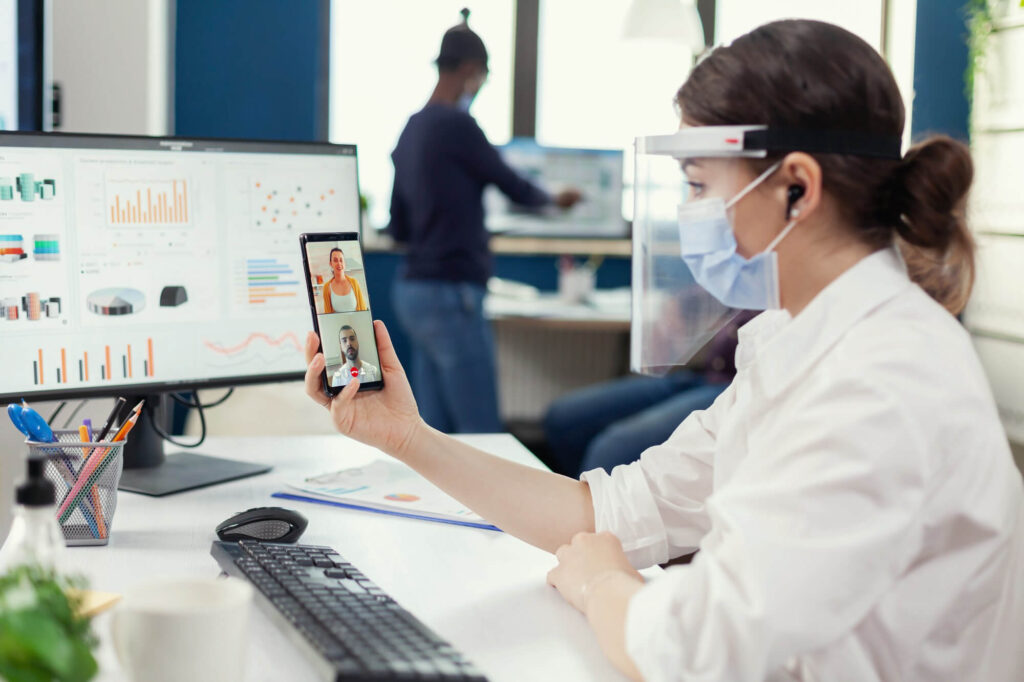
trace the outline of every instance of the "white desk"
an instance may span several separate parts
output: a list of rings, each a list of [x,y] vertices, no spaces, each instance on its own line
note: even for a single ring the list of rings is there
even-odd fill
[[[331,545],[404,606],[460,650],[493,681],[552,680],[623,680],[601,652],[585,619],[546,584],[546,572],[555,565],[553,556],[502,533],[270,498],[286,482],[311,474],[363,464],[382,454],[337,435],[282,438],[212,438],[200,450],[208,454],[274,464],[274,470],[268,474],[164,498],[120,493],[108,547],[68,548],[70,569],[85,573],[94,589],[117,592],[156,576],[216,576],[220,569],[209,553],[215,525],[237,511],[257,506],[279,505],[299,509],[309,520],[309,526],[299,543]],[[246,680],[301,682],[316,679],[303,658],[257,608],[253,612]],[[539,468],[544,465],[510,435],[475,435],[462,438],[484,450]],[[103,614],[93,622],[102,642],[99,653],[102,682],[123,680],[109,639],[109,614]]]

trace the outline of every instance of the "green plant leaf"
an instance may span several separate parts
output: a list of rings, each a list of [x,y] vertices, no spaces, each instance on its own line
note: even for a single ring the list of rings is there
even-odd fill
[[[66,597],[68,587],[83,585],[82,581],[70,580],[36,567],[18,567],[0,577],[0,678],[15,682],[57,681],[62,682],[84,682],[95,676],[98,667],[91,651],[97,642],[91,633],[89,619],[77,615],[77,601]]]

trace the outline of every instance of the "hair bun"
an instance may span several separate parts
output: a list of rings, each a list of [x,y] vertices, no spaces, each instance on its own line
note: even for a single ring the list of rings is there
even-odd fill
[[[889,192],[890,207],[886,212],[896,219],[893,223],[898,235],[909,243],[919,247],[944,251],[964,228],[966,196],[973,178],[973,166],[968,148],[964,144],[944,135],[930,137],[912,147],[895,170],[887,186]]]

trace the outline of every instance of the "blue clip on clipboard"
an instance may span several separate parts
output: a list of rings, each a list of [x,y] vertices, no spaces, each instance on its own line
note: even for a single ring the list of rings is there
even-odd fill
[[[333,501],[281,492],[277,492],[270,495],[275,498],[309,502],[338,507],[366,511],[380,514],[410,518],[494,531],[503,532],[500,528],[491,524],[439,518],[407,512],[380,509],[348,503]]]

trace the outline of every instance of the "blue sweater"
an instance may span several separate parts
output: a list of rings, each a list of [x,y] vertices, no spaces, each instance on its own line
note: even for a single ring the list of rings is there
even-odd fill
[[[389,230],[396,241],[408,245],[404,276],[409,279],[422,279],[485,284],[494,269],[488,245],[489,236],[484,224],[483,192],[486,186],[493,183],[514,202],[531,207],[542,206],[552,201],[548,194],[518,174],[504,162],[471,115],[448,105],[429,104],[409,119],[392,154],[395,171]]]

